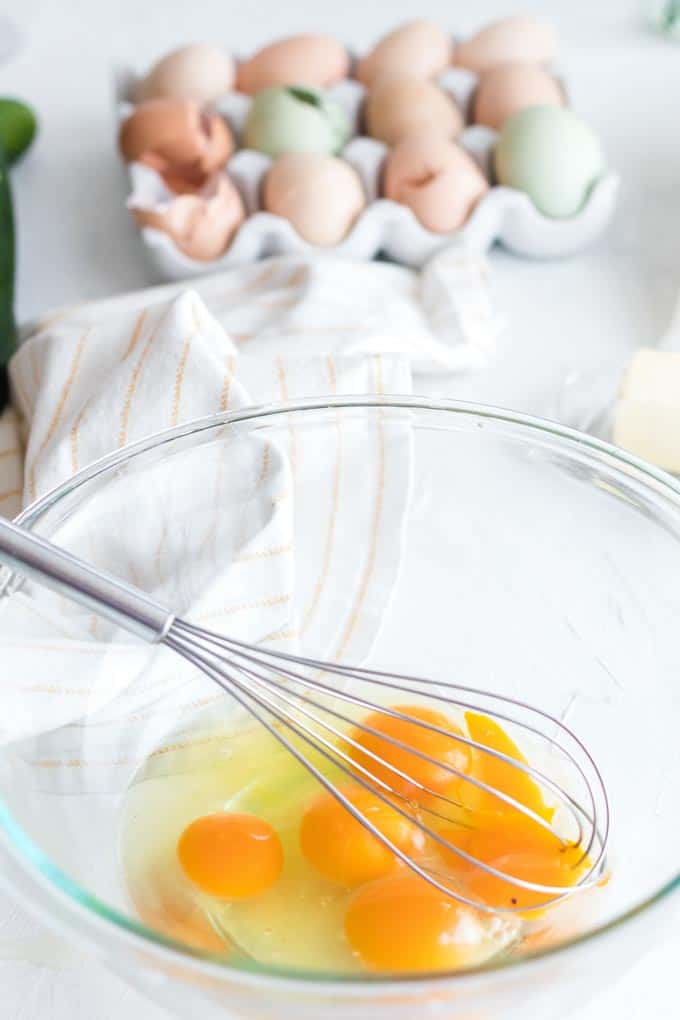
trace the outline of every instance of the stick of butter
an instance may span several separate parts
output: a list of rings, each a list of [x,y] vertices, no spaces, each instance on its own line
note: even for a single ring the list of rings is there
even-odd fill
[[[667,471],[680,473],[680,353],[650,349],[643,349],[635,354],[623,378],[614,414],[612,439],[614,443]]]

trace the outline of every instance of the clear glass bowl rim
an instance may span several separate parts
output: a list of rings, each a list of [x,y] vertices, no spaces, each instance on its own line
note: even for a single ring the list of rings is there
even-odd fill
[[[461,982],[479,975],[516,969],[529,962],[552,957],[603,938],[680,891],[680,871],[651,895],[607,923],[546,948],[535,950],[514,959],[496,961],[457,971],[391,975],[352,975],[263,966],[255,961],[234,965],[215,953],[192,948],[118,912],[80,886],[50,861],[12,816],[0,798],[0,828],[15,859],[30,874],[33,867],[46,888],[78,913],[82,912],[161,957],[179,957],[208,976],[303,983],[307,986],[336,984],[346,990],[412,984]],[[15,518],[16,523],[30,528],[45,512],[86,483],[141,454],[187,436],[229,425],[261,420],[265,422],[286,414],[341,409],[387,409],[442,412],[513,426],[562,442],[565,448],[588,451],[598,459],[615,462],[656,484],[676,504],[680,518],[680,483],[669,474],[607,442],[543,418],[488,405],[470,402],[403,395],[373,397],[362,395],[299,400],[250,407],[237,411],[208,416],[148,436],[102,457],[28,506]],[[12,574],[0,586],[0,598],[6,593]]]

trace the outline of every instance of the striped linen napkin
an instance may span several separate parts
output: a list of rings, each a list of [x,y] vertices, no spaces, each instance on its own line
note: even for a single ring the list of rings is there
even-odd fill
[[[169,426],[258,403],[328,394],[409,393],[414,371],[456,371],[483,364],[493,349],[498,328],[488,295],[485,262],[477,256],[449,250],[418,273],[386,264],[355,264],[334,259],[275,258],[212,277],[61,310],[27,331],[11,369],[15,406],[0,418],[0,514],[9,517],[101,456]],[[384,618],[397,575],[403,524],[408,511],[411,451],[409,429],[391,424],[369,435],[347,434],[339,423],[331,450],[293,429],[285,441],[217,445],[215,458],[205,457],[205,498],[197,500],[196,478],[178,487],[171,471],[117,490],[107,487],[106,506],[91,505],[88,544],[83,543],[82,527],[64,520],[53,537],[88,553],[94,562],[132,580],[211,627],[357,661],[366,656]],[[111,632],[102,621],[29,586],[0,603],[0,657],[4,665],[0,697],[0,741],[15,741],[16,757],[29,774],[45,811],[64,812],[86,791],[90,802],[123,791],[136,767],[151,750],[163,767],[172,767],[172,748],[163,743],[168,718],[210,705],[220,695],[205,682]],[[83,960],[0,901],[3,932],[0,959],[26,960],[55,969],[81,966]],[[196,513],[196,526],[182,535],[163,528],[164,506],[171,499],[175,521],[183,512]],[[296,493],[314,484],[317,513],[296,516]],[[191,566],[181,585],[173,568],[179,556]],[[214,571],[214,551],[218,546],[229,569]],[[354,556],[337,539],[348,531],[354,538]],[[296,556],[302,527],[309,556]],[[158,713],[159,690],[166,710]]]
[[[186,285],[173,285],[62,310],[31,330],[10,367],[16,409],[0,425],[0,511],[9,514],[53,488],[98,458],[150,434],[216,412],[235,411],[248,405],[326,394],[409,393],[413,370],[450,371],[482,363],[493,346],[496,326],[487,294],[484,263],[476,256],[447,251],[418,273],[387,264],[283,256]],[[88,553],[89,560],[145,588],[160,600],[212,628],[247,638],[312,649],[316,655],[358,662],[366,657],[386,612],[399,567],[401,537],[410,494],[411,438],[407,426],[393,424],[364,432],[337,430],[332,450],[310,431],[291,429],[285,440],[223,443],[202,459],[199,477],[183,477],[177,463],[108,490],[105,508],[94,501],[85,521],[66,519],[53,538]],[[208,682],[189,674],[115,634],[101,620],[48,593],[30,587],[0,603],[0,651],[11,679],[0,689],[0,741],[36,736],[34,764],[50,762],[50,782],[71,783],[69,723],[85,717],[110,721],[112,760],[137,761],[152,737],[148,724],[127,730],[132,754],[119,746],[122,717],[139,718],[158,695],[176,687],[179,703],[190,705],[215,695]],[[348,557],[337,536],[352,535],[354,556]],[[301,493],[314,489],[313,514]],[[192,528],[177,530],[178,520],[192,520]]]

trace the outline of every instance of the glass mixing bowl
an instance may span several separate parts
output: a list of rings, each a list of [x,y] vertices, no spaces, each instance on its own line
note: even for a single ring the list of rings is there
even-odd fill
[[[369,665],[459,681],[517,696],[564,717],[590,748],[608,784],[612,810],[611,880],[587,924],[559,944],[463,973],[393,979],[269,970],[246,960],[231,963],[162,937],[136,920],[121,881],[118,846],[121,802],[136,759],[129,747],[130,715],[118,712],[116,690],[80,716],[0,749],[0,812],[4,878],[11,889],[57,928],[96,952],[121,976],[182,1017],[216,1018],[409,1018],[416,1015],[474,1020],[564,1016],[630,965],[674,923],[680,882],[680,754],[677,737],[680,717],[680,487],[669,477],[601,442],[546,422],[484,407],[398,398],[330,400],[241,412],[200,421],[143,441],[96,464],[24,512],[20,522],[102,566],[121,571],[127,554],[143,560],[137,582],[156,592],[159,548],[147,548],[139,521],[152,512],[174,550],[163,589],[179,612],[191,604],[198,576],[189,561],[194,533],[218,511],[219,521],[248,517],[236,478],[229,501],[201,482],[206,466],[235,464],[254,447],[286,451],[293,462],[293,557],[300,568],[318,570],[328,591],[342,597],[335,582],[369,592],[376,570],[389,579],[380,628],[374,620]],[[157,688],[135,719],[170,728],[183,720],[172,691]],[[333,491],[348,512],[369,497],[368,544],[351,528],[334,527]],[[23,593],[6,577],[0,608],[0,641],[21,640],[7,631],[6,610]],[[105,662],[118,637],[95,629],[90,642]],[[59,652],[45,649],[42,683],[48,687]],[[379,518],[399,503],[399,526],[381,532]],[[228,549],[216,540],[213,553],[218,568]],[[109,757],[96,757],[102,732],[106,732]],[[61,677],[62,697],[78,696]]]

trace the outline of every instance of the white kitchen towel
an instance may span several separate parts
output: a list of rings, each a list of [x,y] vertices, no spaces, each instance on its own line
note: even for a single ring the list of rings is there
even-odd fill
[[[27,337],[11,367],[19,425],[6,420],[0,434],[0,466],[6,479],[0,490],[30,502],[102,455],[159,430],[213,413],[237,410],[247,404],[327,394],[409,392],[413,367],[445,371],[481,363],[493,347],[496,326],[487,293],[484,263],[474,256],[448,251],[419,273],[386,264],[356,264],[337,259],[277,258],[199,281],[190,288],[174,285],[64,310],[42,323]],[[410,434],[405,424],[335,434],[335,449],[320,448],[318,437],[293,428],[275,444],[261,439],[219,444],[201,465],[202,477],[188,483],[175,464],[148,484],[107,493],[107,507],[92,506],[87,523],[90,557],[208,625],[251,638],[301,643],[319,654],[359,661],[367,654],[385,613],[398,571],[401,535],[408,504],[410,476]],[[50,768],[73,759],[66,723],[108,711],[113,732],[168,686],[166,662],[149,667],[149,656],[64,600],[30,589],[0,604],[0,651],[12,679],[0,693],[0,718],[5,741],[64,726],[56,748],[49,745]],[[206,684],[172,667],[172,680],[187,706],[214,694]],[[75,535],[67,519],[55,537],[83,551],[82,520]],[[168,525],[170,499],[173,520],[192,515],[191,539]],[[340,551],[337,535],[353,535],[354,557]],[[22,485],[19,481],[16,448],[26,449]],[[311,503],[300,495],[313,486],[316,513],[303,512]],[[296,555],[296,536],[304,531],[304,556]],[[44,738],[35,754],[47,753]],[[202,486],[211,497],[197,499]]]
[[[324,373],[329,356],[404,354],[412,371],[456,371],[484,364],[494,349],[499,323],[490,300],[486,260],[472,253],[451,249],[438,254],[419,272],[383,263],[357,263],[335,258],[279,257],[194,281],[190,286],[229,337],[232,352],[241,365],[246,354],[267,360],[270,370],[248,394],[257,403],[334,391],[334,378]],[[114,437],[105,429],[99,448],[109,450],[147,433],[187,419],[182,390],[179,402],[153,404],[156,355],[146,329],[163,305],[186,290],[186,285],[175,284],[62,309],[26,330],[26,340],[11,369],[15,401],[24,423],[21,436],[13,411],[0,420],[0,513],[8,517],[87,462],[77,441],[68,456],[62,442],[66,423],[74,426],[73,406],[83,411],[81,394],[100,385],[110,368],[108,360],[99,365],[96,357],[113,333],[126,335],[125,358],[134,358],[135,376],[128,381],[130,406]],[[220,385],[200,395],[198,411],[203,415],[231,408],[227,364],[214,367],[213,377]],[[316,381],[298,380],[294,387],[287,377],[287,361],[308,358],[316,364]],[[61,463],[56,465],[53,453],[61,445]],[[81,418],[75,434],[78,441],[84,423]],[[24,443],[28,435],[24,476]],[[364,391],[359,379],[356,392]]]

